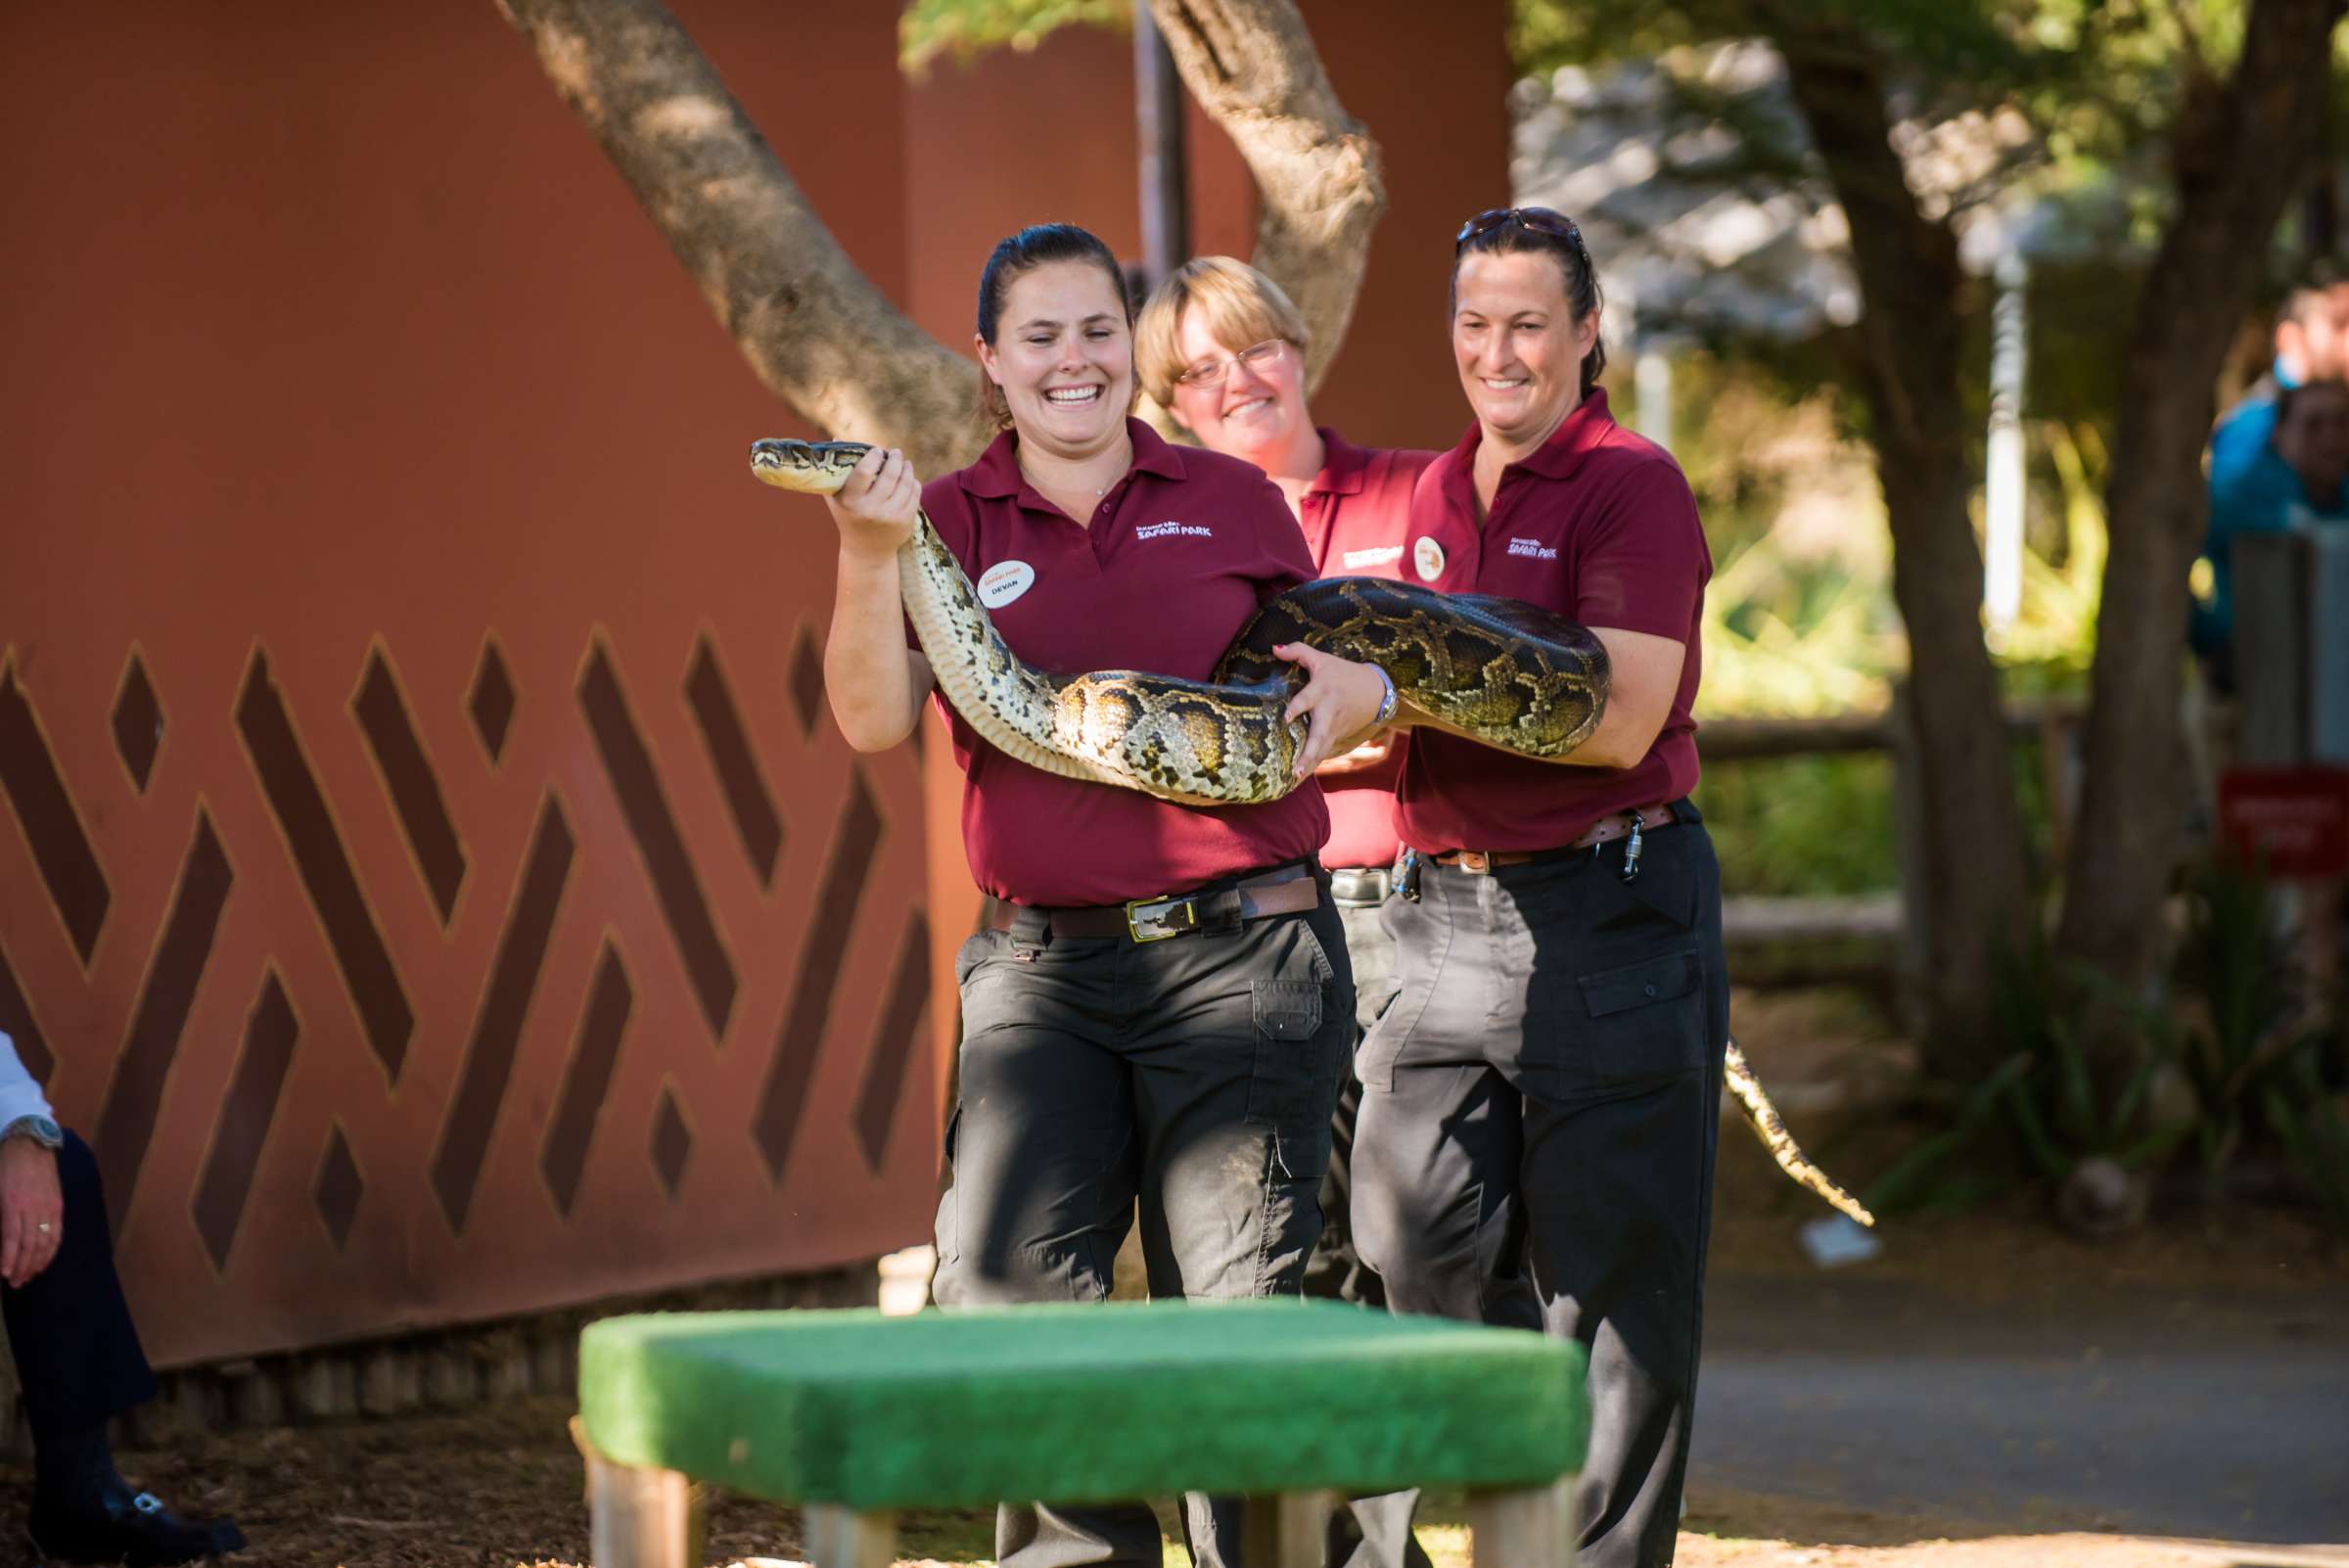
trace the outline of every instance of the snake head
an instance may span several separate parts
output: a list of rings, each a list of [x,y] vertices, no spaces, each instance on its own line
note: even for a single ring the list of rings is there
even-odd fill
[[[802,493],[830,494],[839,490],[855,465],[871,447],[866,443],[836,441],[813,442],[785,438],[765,438],[753,442],[750,458],[753,475],[768,484]]]

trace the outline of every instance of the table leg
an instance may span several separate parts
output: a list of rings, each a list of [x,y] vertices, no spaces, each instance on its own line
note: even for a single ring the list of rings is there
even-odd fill
[[[1571,1568],[1575,1554],[1572,1493],[1573,1476],[1544,1487],[1471,1492],[1467,1503],[1474,1568]]]
[[[687,1476],[678,1471],[622,1465],[606,1459],[591,1447],[575,1420],[574,1434],[585,1461],[591,1521],[591,1555],[598,1568],[701,1568],[703,1541],[700,1497]]]
[[[1328,1520],[1337,1499],[1327,1491],[1300,1491],[1269,1495],[1256,1495],[1246,1499],[1243,1556],[1250,1565],[1266,1564],[1273,1568],[1325,1568]]]
[[[857,1512],[839,1505],[811,1503],[803,1508],[803,1533],[811,1568],[890,1568],[895,1560],[896,1531],[893,1511]]]

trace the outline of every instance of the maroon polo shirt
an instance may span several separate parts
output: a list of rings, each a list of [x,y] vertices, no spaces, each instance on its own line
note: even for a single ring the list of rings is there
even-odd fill
[[[1683,644],[1681,676],[1665,723],[1643,759],[1620,770],[1537,761],[1435,731],[1415,732],[1398,794],[1397,826],[1405,841],[1426,853],[1457,849],[1531,850],[1566,845],[1605,814],[1687,795],[1699,778],[1691,705],[1699,685],[1701,598],[1713,568],[1691,491],[1671,454],[1612,421],[1604,390],[1593,390],[1542,447],[1503,470],[1489,516],[1479,525],[1472,471],[1482,432],[1477,426],[1423,473],[1414,495],[1410,531],[1414,562],[1443,591],[1478,593],[1537,603],[1584,625],[1648,633]]]
[[[1023,662],[1055,673],[1132,669],[1203,681],[1259,604],[1313,575],[1297,524],[1277,488],[1253,465],[1203,450],[1174,448],[1139,421],[1128,420],[1135,461],[1085,525],[1073,521],[1028,484],[1018,466],[1015,435],[1006,432],[970,467],[928,483],[922,496],[927,515],[982,592],[998,632]],[[1240,870],[1313,856],[1328,834],[1321,792],[1311,783],[1269,805],[1201,808],[1168,804],[1138,791],[1049,774],[1006,756],[972,730],[941,694],[938,700],[966,778],[962,823],[968,860],[979,887],[1000,899],[1039,905],[1102,905],[1190,889]]]
[[[1399,580],[1406,576],[1406,540],[1411,495],[1419,475],[1438,455],[1431,451],[1357,447],[1329,428],[1318,428],[1324,446],[1324,464],[1302,498],[1301,523],[1318,576],[1371,576]],[[1398,735],[1394,753],[1374,769],[1321,778],[1331,821],[1330,837],[1322,852],[1323,861],[1332,868],[1389,865],[1400,849],[1392,807],[1408,737]]]

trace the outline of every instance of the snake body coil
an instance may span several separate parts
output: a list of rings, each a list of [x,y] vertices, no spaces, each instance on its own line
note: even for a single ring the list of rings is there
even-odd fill
[[[1268,602],[1243,628],[1208,683],[1131,670],[1054,674],[1028,667],[1003,641],[963,569],[924,514],[917,513],[913,534],[898,552],[900,597],[940,688],[971,727],[1006,755],[1052,774],[1129,788],[1188,806],[1262,805],[1289,793],[1307,726],[1282,715],[1304,673],[1270,650],[1293,641],[1382,669],[1397,687],[1399,727],[1433,727],[1537,759],[1565,756],[1589,737],[1603,716],[1609,670],[1605,648],[1591,632],[1537,606],[1372,578],[1333,578],[1305,583]],[[838,491],[867,444],[769,439],[754,443],[750,463],[757,478],[782,488],[820,495]],[[1777,1164],[1793,1178],[1865,1224],[1869,1215],[1803,1157],[1732,1042],[1725,1081]]]

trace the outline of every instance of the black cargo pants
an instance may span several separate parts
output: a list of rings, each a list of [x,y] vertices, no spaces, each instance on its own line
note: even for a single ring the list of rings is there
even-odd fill
[[[1012,931],[981,933],[962,947],[958,967],[964,1026],[957,1109],[947,1138],[954,1180],[938,1213],[936,1296],[942,1307],[1104,1299],[1138,1199],[1142,1247],[1153,1298],[1296,1295],[1320,1223],[1317,1190],[1329,1158],[1331,1114],[1354,1023],[1354,988],[1337,914],[1325,894],[1316,908],[1159,942],[1055,939],[1040,913],[1023,909]],[[999,1510],[996,1548],[1002,1568],[1162,1562],[1156,1520],[1141,1504],[1076,1507],[1020,1504]],[[1184,1514],[1194,1559],[1203,1568],[1237,1568],[1240,1534],[1238,1499],[1189,1498]]]
[[[1583,1562],[1592,1568],[1661,1568],[1673,1560],[1693,1404],[1727,1004],[1717,860],[1693,807],[1680,802],[1674,826],[1646,834],[1637,879],[1624,882],[1625,842],[1483,874],[1428,864],[1417,903],[1391,898],[1385,919],[1397,943],[1401,988],[1357,1059],[1365,1087],[1356,1153],[1353,1217],[1357,1246],[1382,1277],[1394,1311],[1502,1322],[1521,1321],[1527,1269],[1543,1331],[1589,1349],[1590,1444],[1576,1498]]]

